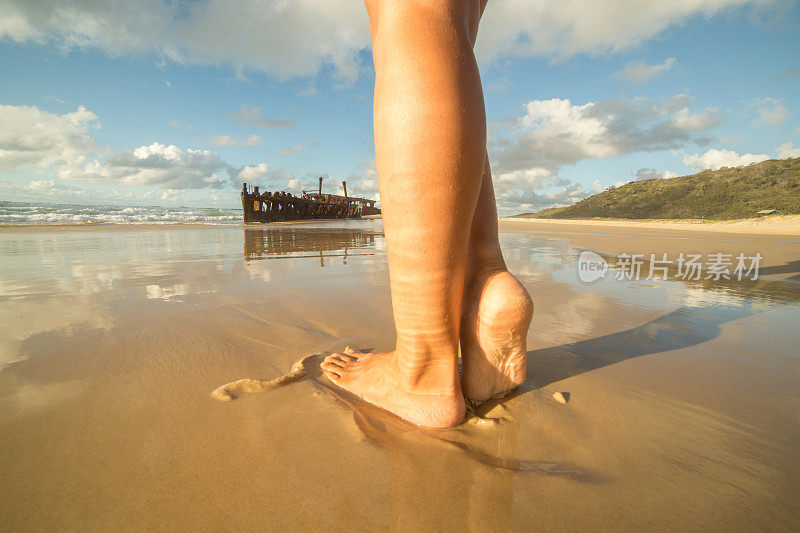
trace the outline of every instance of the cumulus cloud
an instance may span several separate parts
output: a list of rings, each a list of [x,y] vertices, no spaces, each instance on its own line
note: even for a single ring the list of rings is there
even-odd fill
[[[289,118],[269,118],[261,116],[261,107],[242,105],[236,113],[226,114],[226,117],[234,123],[243,124],[266,129],[280,129],[278,128],[290,129],[295,126],[295,122]]]
[[[237,136],[233,137],[226,135],[211,136],[207,139],[210,143],[216,146],[231,146],[250,147],[263,145],[263,140],[258,134],[250,134],[246,139],[241,139]]]
[[[712,130],[722,122],[716,109],[691,110],[692,97],[680,94],[661,102],[644,98],[612,99],[578,105],[563,99],[533,100],[524,105],[524,111],[505,135],[497,135],[491,139],[491,152],[496,196],[501,209],[507,211],[524,206],[537,209],[572,203],[598,191],[588,190],[558,175],[563,167],[589,158],[608,158],[630,153],[680,149],[692,143],[701,144],[709,142]],[[636,178],[659,177],[674,177],[675,173],[653,169],[641,169]]]
[[[783,101],[779,99],[767,97],[767,98],[757,98],[754,103],[757,108],[758,116],[753,124],[757,126],[779,126],[783,124],[788,117],[789,112]]]
[[[694,17],[709,17],[744,6],[761,6],[772,2],[757,0],[684,0],[680,2],[638,2],[634,4],[624,0],[611,0],[600,2],[592,0],[505,0],[489,4],[483,18],[476,49],[480,58],[485,62],[499,57],[530,56],[562,59],[583,53],[596,55],[626,50],[660,34],[670,27]]]
[[[141,0],[125,2],[108,2],[77,0],[5,0],[0,15],[0,37],[20,43],[30,42],[53,45],[64,50],[97,48],[111,55],[130,54],[150,54],[184,64],[228,65],[239,74],[249,71],[267,72],[281,78],[316,75],[326,66],[346,85],[357,78],[360,66],[358,53],[370,47],[368,20],[362,3],[349,0],[302,0],[262,2],[214,0],[178,3],[167,0]],[[630,48],[660,34],[670,27],[699,16],[708,17],[740,7],[772,4],[771,0],[684,0],[680,2],[638,2],[633,10],[629,1],[623,0],[499,0],[488,5],[482,24],[476,52],[484,63],[503,57],[529,56],[562,59],[578,54],[612,53]]]
[[[78,166],[59,169],[59,178],[86,181],[111,183],[125,185],[153,186],[167,189],[185,189],[214,188],[223,186],[218,176],[219,169],[228,165],[217,154],[206,150],[180,149],[176,145],[153,144],[118,153],[103,162],[95,159]]]
[[[715,109],[710,108],[694,113],[690,109],[692,98],[681,94],[666,100],[663,104],[644,98],[625,100],[612,99],[576,106],[566,99],[532,100],[525,105],[525,113],[516,123],[517,138],[510,140],[496,140],[495,164],[500,173],[540,168],[552,171],[587,158],[607,158],[631,152],[677,149],[691,142],[709,142],[709,131],[723,122]]]
[[[787,142],[777,147],[776,151],[779,159],[783,159],[790,158],[800,157],[800,147],[794,148],[792,142]]]
[[[86,194],[86,190],[72,185],[60,180],[47,179],[49,180],[31,180],[27,186],[30,191],[37,193],[42,193],[46,195],[60,195],[65,193],[69,194],[73,194],[78,196],[82,196]]]
[[[657,64],[649,64],[644,61],[629,62],[621,71],[616,72],[615,76],[633,85],[642,85],[653,81],[672,68],[676,61],[675,57],[669,57],[664,62]]]
[[[60,179],[112,183],[126,185],[143,185],[177,189],[215,188],[221,186],[217,172],[227,165],[218,154],[205,150],[181,149],[174,145],[153,144],[121,152],[104,160],[90,156],[102,153],[89,133],[90,128],[100,128],[95,114],[81,106],[74,112],[61,115],[50,113],[32,106],[0,106],[0,170],[9,171],[29,165],[44,171],[54,170]],[[38,180],[33,182],[31,191],[47,186],[53,191],[56,182]]]
[[[70,201],[83,202],[87,200],[97,200],[112,201],[121,199],[120,191],[99,190],[91,188],[79,187],[71,183],[58,179],[38,179],[25,183],[20,183],[16,181],[0,180],[0,197],[7,199],[15,199],[24,200],[33,199],[37,200],[46,199],[51,201],[55,200],[59,202]]]
[[[304,190],[317,190],[317,175],[309,174],[300,179],[285,167],[271,168],[266,162],[252,165],[228,168],[227,172],[229,176],[230,183],[237,188],[241,187],[242,181],[255,185],[259,185],[263,191],[269,190],[273,191],[284,190],[297,194]]]
[[[702,170],[707,169],[716,170],[723,167],[738,167],[760,162],[771,158],[766,154],[756,154],[748,153],[740,155],[734,151],[722,149],[723,150],[711,149],[703,154],[688,154],[683,157],[683,164],[691,167],[697,170]]]
[[[497,198],[498,209],[501,216],[523,212],[535,211],[547,208],[569,205],[582,200],[605,189],[599,181],[595,181],[591,189],[585,190],[581,184],[571,184],[558,190],[549,192],[538,192],[531,190],[516,190]]]
[[[95,153],[100,151],[89,132],[90,128],[99,128],[99,123],[95,114],[80,105],[76,111],[60,115],[47,112],[34,106],[22,106],[0,105],[0,170],[11,171],[23,165],[36,165],[40,166],[72,164],[79,161],[85,153]]]
[[[228,65],[239,74],[249,70],[270,73],[282,78],[314,75],[325,66],[330,66],[335,76],[346,82],[354,80],[358,72],[357,52],[369,46],[368,20],[362,3],[348,0],[317,2],[309,0],[258,2],[230,2],[223,0],[178,3],[165,0],[141,0],[125,2],[109,2],[74,0],[6,0],[0,13],[0,36],[19,42],[52,44],[64,50],[93,47],[112,55],[129,54],[151,54],[183,64]]]
[[[709,142],[712,129],[722,122],[717,110],[710,108],[695,112],[691,110],[692,100],[688,95],[679,94],[660,103],[650,99],[640,98],[621,100],[611,99],[576,106],[566,99],[533,100],[524,105],[524,113],[505,136],[497,135],[491,139],[491,153],[496,193],[499,201],[513,202],[524,190],[563,187],[566,192],[572,182],[557,176],[562,167],[590,158],[608,158],[630,153],[680,149],[691,143],[703,144]]]
[[[666,170],[660,170],[652,168],[640,168],[635,175],[637,180],[656,179],[665,178],[669,179],[677,176],[677,174],[673,172]]]
[[[237,186],[239,181],[247,182],[254,182],[260,179],[268,173],[270,167],[265,163],[259,163],[259,164],[228,169],[228,173],[232,182],[233,180]]]

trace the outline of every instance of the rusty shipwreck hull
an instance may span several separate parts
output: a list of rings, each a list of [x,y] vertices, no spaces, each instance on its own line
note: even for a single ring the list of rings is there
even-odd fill
[[[245,223],[265,223],[279,221],[359,218],[364,215],[380,214],[380,209],[376,208],[374,200],[347,196],[346,183],[342,181],[345,195],[322,194],[322,178],[320,178],[319,193],[308,193],[304,191],[302,198],[283,191],[275,192],[260,192],[258,186],[249,187],[244,182],[241,194],[243,209],[243,219]]]

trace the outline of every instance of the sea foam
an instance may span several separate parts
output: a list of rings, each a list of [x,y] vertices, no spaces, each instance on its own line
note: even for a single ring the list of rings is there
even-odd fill
[[[182,207],[138,206],[90,205],[64,204],[49,204],[6,202],[0,202],[0,224],[71,224],[94,223],[128,224],[235,224],[242,221],[242,209]]]

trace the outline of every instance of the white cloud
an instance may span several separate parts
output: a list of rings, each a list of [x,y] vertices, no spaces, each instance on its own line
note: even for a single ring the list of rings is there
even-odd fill
[[[278,155],[285,157],[292,156],[304,150],[303,144],[295,144],[284,149],[278,152]]]
[[[525,105],[525,113],[516,122],[506,137],[496,136],[491,140],[491,156],[496,194],[499,202],[522,201],[528,189],[542,190],[554,187],[566,187],[559,196],[545,198],[545,200],[570,198],[585,191],[569,188],[571,181],[557,176],[561,168],[589,158],[608,158],[630,153],[680,149],[691,143],[707,143],[710,139],[712,129],[722,122],[717,111],[713,107],[696,112],[691,111],[692,98],[679,94],[660,103],[644,98],[621,100],[612,99],[581,105],[573,105],[571,101],[562,99],[532,100]],[[542,197],[537,195],[537,201],[541,203]]]
[[[663,63],[655,64],[649,64],[644,61],[629,62],[622,70],[614,74],[615,76],[633,85],[642,85],[653,81],[669,70],[675,64],[676,60],[674,57],[669,57]]]
[[[318,174],[310,173],[301,179],[284,167],[272,169],[264,162],[259,164],[228,169],[230,183],[237,188],[241,187],[242,182],[246,182],[252,185],[258,185],[262,191],[278,191],[283,190],[298,195],[304,190],[313,191],[317,189],[318,183]],[[330,187],[331,180],[327,179],[326,184]],[[327,174],[323,174],[323,178],[329,178]]]
[[[644,180],[658,178],[663,178],[663,171],[658,170],[653,168],[640,168],[635,175],[637,180]]]
[[[498,210],[501,216],[523,212],[534,211],[546,208],[563,206],[575,203],[601,191],[605,188],[599,181],[594,181],[592,189],[586,190],[579,184],[572,184],[557,191],[541,193],[531,190],[516,190],[497,198]]]
[[[258,134],[250,134],[246,139],[241,139],[237,136],[233,137],[226,135],[211,136],[207,139],[210,143],[216,146],[231,146],[250,147],[263,145],[263,140]]]
[[[716,170],[723,167],[738,167],[760,162],[771,158],[766,154],[756,154],[748,153],[740,155],[734,151],[722,149],[723,150],[711,149],[701,155],[699,154],[688,154],[683,157],[683,164],[692,167],[697,170],[702,170],[707,169]]]
[[[232,181],[234,181],[236,186],[240,185],[239,181],[250,182],[254,182],[260,179],[268,173],[270,167],[265,163],[259,163],[259,164],[248,166],[244,166],[237,169],[229,169],[228,172]]]
[[[358,52],[370,47],[368,20],[362,3],[351,0],[246,2],[215,0],[182,3],[165,0],[143,0],[124,2],[104,2],[96,0],[5,0],[0,11],[0,36],[19,43],[30,42],[53,45],[64,50],[98,48],[111,55],[130,54],[153,54],[159,62],[168,59],[184,64],[228,65],[240,76],[246,71],[266,72],[282,78],[317,75],[326,65],[343,84],[353,83],[359,72]],[[484,63],[503,57],[529,56],[562,59],[578,54],[603,54],[628,49],[694,17],[708,17],[740,7],[773,4],[768,0],[683,0],[679,2],[639,2],[633,5],[627,0],[498,0],[488,4],[477,45],[477,53]]]
[[[222,186],[217,173],[220,168],[227,166],[218,154],[205,150],[181,149],[173,144],[168,146],[158,143],[118,153],[104,162],[95,159],[81,165],[59,169],[59,178],[86,181],[111,183],[124,185],[155,186],[167,189],[186,189],[213,188]]]
[[[670,178],[677,177],[677,173],[672,172],[668,170],[660,170],[652,168],[640,168],[635,175],[637,180],[642,180],[651,179],[658,178],[656,179],[664,178],[668,179]]]
[[[600,2],[595,0],[502,0],[489,3],[483,18],[476,49],[479,56],[484,62],[499,57],[531,56],[561,59],[584,53],[593,55],[626,50],[660,34],[672,26],[683,23],[694,17],[709,17],[742,6],[759,6],[772,3],[764,0],[683,0],[679,2],[632,2],[624,0],[608,0]]]
[[[303,190],[309,189],[305,185],[300,179],[296,178],[291,178],[287,183],[284,190],[291,193],[295,195],[301,195]]]
[[[776,151],[779,159],[783,159],[790,158],[800,157],[800,147],[794,148],[792,142],[787,142],[777,147]]]
[[[65,50],[76,48],[98,48],[111,55],[130,54],[155,54],[160,60],[169,59],[184,64],[228,65],[240,74],[247,70],[271,73],[281,78],[316,75],[325,65],[331,66],[336,77],[348,83],[356,78],[358,71],[357,51],[369,46],[368,20],[362,3],[349,0],[318,2],[310,0],[259,2],[230,2],[223,0],[178,3],[165,0],[141,0],[125,2],[111,2],[76,0],[5,0],[0,11],[0,36],[19,42],[51,44]]]
[[[183,191],[169,188],[161,193],[160,200],[164,203],[176,205],[184,202],[182,202],[184,196]]]
[[[27,187],[31,192],[48,195],[57,195],[70,194],[76,196],[82,196],[86,195],[87,191],[81,188],[59,180],[47,179],[49,180],[32,180]]]
[[[236,113],[230,114],[226,114],[226,117],[234,123],[243,124],[266,129],[276,129],[281,128],[290,129],[295,126],[295,122],[289,118],[269,118],[261,116],[261,107],[242,105]]]
[[[96,115],[81,105],[76,111],[60,115],[47,112],[34,106],[20,106],[0,105],[0,170],[11,171],[23,165],[47,166],[52,165],[66,165],[76,163],[87,153],[95,153],[100,151],[92,137],[88,133],[90,128],[100,127]]]
[[[685,95],[677,95],[660,104],[644,97],[627,100],[606,100],[577,106],[565,99],[531,100],[525,107],[525,113],[516,123],[518,136],[511,141],[503,139],[495,140],[497,150],[494,162],[500,173],[539,168],[554,171],[567,164],[573,164],[586,158],[607,158],[627,153],[643,151],[656,151],[680,148],[691,142],[707,142],[710,130],[721,123],[718,113],[712,107],[696,113],[690,112],[691,98]]]
[[[60,179],[110,183],[126,185],[143,185],[177,189],[194,189],[221,186],[217,172],[228,165],[216,153],[204,150],[183,150],[173,145],[167,146],[157,143],[121,152],[103,161],[86,157],[101,152],[89,132],[89,128],[100,128],[96,115],[82,106],[74,112],[61,115],[50,113],[31,106],[0,106],[0,170],[11,171],[25,165],[37,167],[39,171],[55,171]],[[71,187],[52,180],[36,180],[27,189],[42,192],[46,186],[51,190]],[[72,187],[71,193],[80,190]]]
[[[779,126],[783,124],[788,117],[789,113],[787,108],[782,100],[768,97],[756,99],[754,103],[757,107],[758,116],[753,124],[757,126]]]

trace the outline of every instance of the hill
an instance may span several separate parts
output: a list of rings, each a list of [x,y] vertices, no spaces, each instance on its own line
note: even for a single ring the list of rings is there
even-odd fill
[[[545,209],[534,213],[525,213],[517,216],[531,218],[577,219],[588,218],[659,219],[693,219],[728,220],[754,217],[756,212],[767,209],[775,209],[784,214],[800,214],[800,157],[781,160],[770,160],[742,167],[724,168],[715,171],[707,170],[696,174],[666,179],[650,179],[631,182],[618,187],[613,187],[569,206]]]

